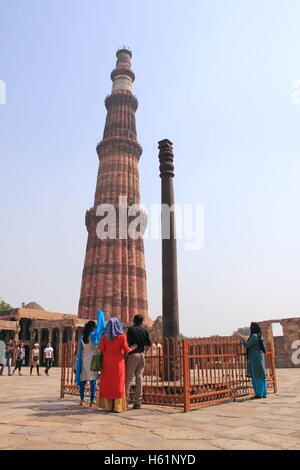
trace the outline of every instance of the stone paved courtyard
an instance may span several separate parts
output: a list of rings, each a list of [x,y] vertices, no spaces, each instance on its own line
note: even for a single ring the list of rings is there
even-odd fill
[[[256,400],[242,399],[238,401],[204,407],[185,414],[179,408],[158,407],[146,405],[140,410],[131,410],[122,414],[114,414],[87,407],[77,407],[78,399],[68,396],[64,399],[59,399],[60,369],[50,369],[51,377],[41,376],[29,376],[29,368],[23,368],[23,376],[0,376],[0,449],[83,449],[132,450],[139,449],[150,450],[187,449],[191,450],[244,449],[300,449],[300,369],[277,369],[278,394],[269,394],[268,399]]]

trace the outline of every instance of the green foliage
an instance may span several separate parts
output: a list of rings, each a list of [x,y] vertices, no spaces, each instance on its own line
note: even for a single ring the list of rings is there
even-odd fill
[[[13,308],[10,304],[6,303],[3,299],[0,298],[0,311],[3,311],[13,309]]]
[[[239,328],[235,331],[233,332],[232,336],[233,336],[239,333],[240,334],[244,336],[249,336],[250,334],[250,327],[241,327]]]

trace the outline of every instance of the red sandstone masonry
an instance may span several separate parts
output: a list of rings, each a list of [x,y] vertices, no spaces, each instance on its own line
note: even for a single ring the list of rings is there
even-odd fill
[[[122,321],[126,323],[131,320],[136,313],[143,313],[148,324],[146,278],[143,240],[99,240],[95,235],[97,219],[94,213],[94,222],[88,226],[88,238],[79,305],[79,317],[95,319],[97,308],[102,308],[108,317],[112,314],[120,317]],[[135,113],[138,104],[136,99],[129,90],[118,89],[118,80],[119,70],[128,75],[131,81],[135,77],[130,68],[130,59],[131,53],[123,51],[117,54],[118,59],[116,69],[111,73],[115,88],[111,95],[106,98],[107,116],[102,141],[97,147],[100,162],[95,193],[94,206],[95,212],[99,204],[106,203],[112,204],[116,207],[119,201],[119,196],[127,196],[129,205],[140,202],[138,163],[142,150],[137,141],[136,134]]]

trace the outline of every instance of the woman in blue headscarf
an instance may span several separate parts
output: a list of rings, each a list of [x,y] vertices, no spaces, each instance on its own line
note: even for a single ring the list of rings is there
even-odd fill
[[[93,406],[95,400],[96,386],[96,381],[98,377],[98,373],[90,370],[90,366],[92,358],[97,353],[97,348],[106,326],[104,313],[99,309],[97,312],[97,324],[93,321],[88,321],[84,328],[83,335],[79,340],[77,357],[75,379],[76,383],[79,387],[80,391],[80,406],[84,406],[85,403],[84,396],[86,382],[90,380],[90,406]]]
[[[99,352],[103,352],[103,360],[99,388],[99,393],[97,403],[98,408],[103,408],[107,411],[121,412],[126,410],[127,408],[125,396],[125,365],[124,356],[135,349],[136,349],[137,345],[129,347],[124,333],[122,324],[118,318],[112,317],[108,322],[99,346]]]
[[[247,339],[241,335],[239,335],[242,339],[242,341],[247,350],[247,375],[251,377],[255,394],[252,398],[266,398],[267,396],[266,375],[265,368],[263,352],[264,354],[266,352],[264,342],[262,336],[261,329],[258,323],[253,322],[250,326],[250,335],[248,339]]]

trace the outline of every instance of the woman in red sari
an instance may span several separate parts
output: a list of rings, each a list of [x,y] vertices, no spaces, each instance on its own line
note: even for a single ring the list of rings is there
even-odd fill
[[[103,408],[107,411],[121,412],[127,410],[127,406],[125,396],[125,365],[124,356],[133,350],[138,346],[136,344],[129,348],[123,329],[122,325],[118,318],[114,317],[109,320],[99,345],[99,352],[104,352],[97,404],[98,408]]]

